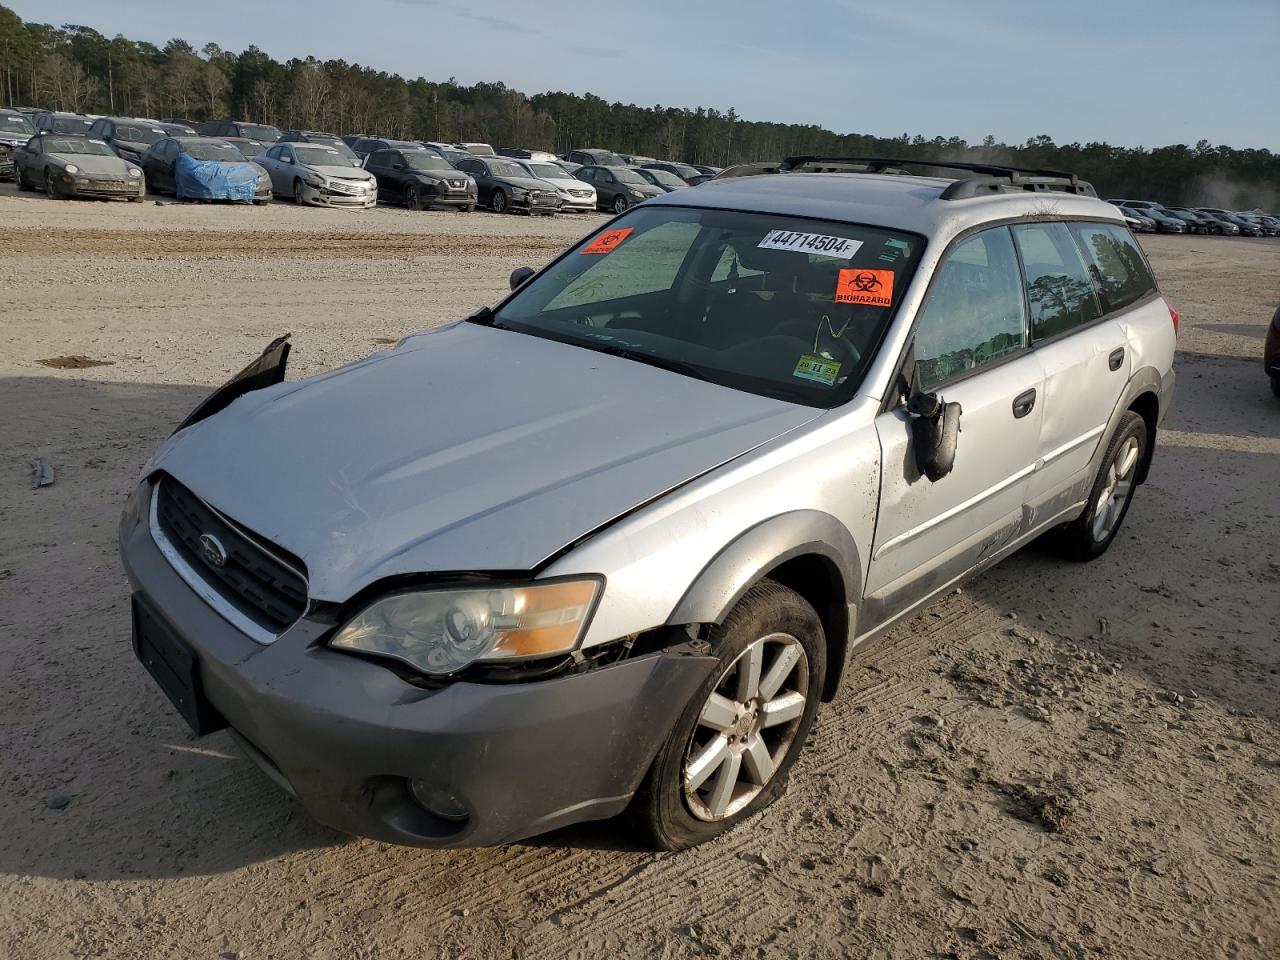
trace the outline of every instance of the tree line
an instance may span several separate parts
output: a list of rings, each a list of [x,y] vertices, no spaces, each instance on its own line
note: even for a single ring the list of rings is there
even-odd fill
[[[473,84],[404,77],[342,60],[292,59],[281,63],[254,45],[236,54],[210,42],[199,49],[179,38],[160,46],[118,35],[110,39],[89,26],[25,23],[15,12],[0,4],[0,96],[7,105],[27,105],[79,112],[196,119],[231,117],[287,127],[446,141],[477,141],[561,152],[585,146],[721,166],[804,153],[982,161],[1072,171],[1095,184],[1101,195],[1159,199],[1166,202],[1275,210],[1280,199],[1280,155],[1264,149],[1239,149],[1206,141],[1149,148],[1120,147],[1098,142],[1058,144],[1044,134],[1020,144],[997,143],[991,135],[975,145],[957,137],[898,136],[887,138],[854,133],[840,134],[818,126],[743,120],[734,110],[612,103],[592,94],[551,92],[527,95],[498,82]]]

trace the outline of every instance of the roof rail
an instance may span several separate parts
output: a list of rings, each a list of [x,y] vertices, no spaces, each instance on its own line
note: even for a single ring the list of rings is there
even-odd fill
[[[988,163],[918,159],[813,155],[785,157],[778,165],[778,172],[789,172],[805,166],[819,166],[835,170],[845,166],[862,167],[861,173],[905,173],[904,167],[929,167],[967,171],[978,175],[956,180],[943,191],[941,199],[954,200],[1007,191],[1012,188],[1037,192],[1047,192],[1057,189],[1085,196],[1096,197],[1096,192],[1091,183],[1082,180],[1075,174],[1063,171],[1017,167]]]

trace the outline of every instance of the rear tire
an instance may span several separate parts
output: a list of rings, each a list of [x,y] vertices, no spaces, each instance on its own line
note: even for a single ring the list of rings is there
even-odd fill
[[[713,627],[709,639],[720,664],[699,688],[665,740],[629,809],[647,840],[659,850],[679,850],[708,841],[769,806],[784,792],[789,772],[804,745],[821,698],[826,668],[826,640],[821,622],[813,608],[794,591],[767,579],[750,588],[721,624]]]
[[[1051,537],[1054,545],[1062,555],[1070,559],[1086,561],[1099,557],[1107,550],[1119,532],[1137,486],[1137,473],[1145,459],[1149,442],[1147,426],[1142,417],[1133,411],[1127,411],[1122,417],[1102,459],[1102,465],[1091,489],[1086,509],[1077,519]]]
[[[1273,395],[1280,399],[1280,375],[1271,375],[1270,379]]]

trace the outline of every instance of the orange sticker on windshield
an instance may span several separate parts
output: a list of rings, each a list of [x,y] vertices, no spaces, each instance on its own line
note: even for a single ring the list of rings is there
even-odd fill
[[[618,246],[633,232],[634,228],[629,227],[606,231],[597,236],[589,245],[580,251],[581,254],[605,254],[609,253]]]
[[[839,270],[835,299],[835,303],[854,304],[883,307],[889,307],[892,301],[894,272],[890,270],[858,269],[843,269]]]

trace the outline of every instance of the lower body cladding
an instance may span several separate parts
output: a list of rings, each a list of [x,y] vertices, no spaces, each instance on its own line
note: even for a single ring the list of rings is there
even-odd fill
[[[477,194],[470,193],[449,193],[425,194],[423,198],[423,205],[429,209],[443,209],[474,208],[478,202]]]
[[[612,817],[625,808],[683,709],[718,661],[680,646],[545,681],[498,684],[456,682],[430,691],[410,684],[376,662],[332,651],[318,642],[331,627],[304,618],[269,646],[254,642],[223,619],[178,576],[153,541],[146,519],[150,487],[144,486],[131,500],[121,524],[121,551],[134,593],[135,651],[189,722],[205,733],[228,725],[252,758],[317,820],[340,831],[394,843],[432,847],[477,846],[513,841],[575,822]]]

